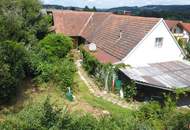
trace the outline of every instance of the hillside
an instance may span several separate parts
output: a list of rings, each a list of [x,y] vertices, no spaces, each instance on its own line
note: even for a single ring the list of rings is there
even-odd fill
[[[112,12],[121,14],[125,11],[131,11],[132,15],[138,16],[151,17],[165,18],[166,19],[181,20],[186,22],[190,22],[190,5],[146,5],[148,6],[136,7],[138,6],[128,7],[129,6],[118,7],[107,9],[97,9],[97,11],[102,12]],[[71,10],[79,10],[79,11],[83,10],[83,8],[77,7],[66,7],[58,5],[44,5],[42,6],[46,9],[54,9]]]
[[[109,12],[116,12],[131,11],[132,13],[132,15],[142,16],[149,17],[161,17],[167,19],[181,20],[183,21],[190,22],[190,5],[147,5],[149,6],[137,7],[119,7],[113,8],[106,10]]]

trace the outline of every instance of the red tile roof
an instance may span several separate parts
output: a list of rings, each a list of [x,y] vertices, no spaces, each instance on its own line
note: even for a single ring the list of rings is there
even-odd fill
[[[145,36],[160,20],[159,18],[152,18],[132,16],[121,15],[117,15],[109,13],[98,13],[86,12],[66,11],[54,11],[53,13],[55,28],[56,26],[56,32],[59,33],[64,33],[65,35],[74,36],[81,36],[87,40],[87,41],[95,43],[100,53],[97,54],[96,57],[101,60],[101,58],[105,59],[109,58],[114,61],[117,59],[116,61],[123,59]],[[116,59],[114,59],[110,57],[114,57]]]
[[[154,26],[160,19],[151,18],[147,18],[130,16],[110,15],[99,27],[95,32],[95,33],[92,40],[93,43],[97,43],[95,44],[104,51],[115,57],[120,60],[127,56],[128,53],[142,40],[145,36]]]
[[[120,61],[120,60],[109,54],[104,51],[103,52],[100,48],[96,48],[98,49],[94,52],[90,52],[87,45],[86,47],[85,45],[84,49],[89,52],[94,56],[95,56],[97,60],[101,63],[115,63]]]
[[[190,23],[182,23],[182,25],[186,31],[188,31],[190,34]]]
[[[182,21],[172,20],[165,20],[166,24],[168,25],[169,29],[171,29],[181,22]]]
[[[171,29],[177,25],[179,25],[180,26],[188,32],[190,32],[190,23],[183,23],[182,21],[172,20],[165,20],[166,23],[170,29]]]
[[[56,33],[64,33],[65,35],[74,36],[78,36],[81,30],[84,26],[87,21],[91,15],[91,13],[89,12],[77,12],[71,11],[73,12],[69,11],[55,11],[53,12],[53,16],[54,24],[56,29]]]

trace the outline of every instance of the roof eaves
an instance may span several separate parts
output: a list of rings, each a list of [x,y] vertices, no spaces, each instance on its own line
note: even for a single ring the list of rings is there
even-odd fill
[[[156,88],[165,90],[170,91],[175,91],[175,89],[164,87],[166,86],[161,86],[147,83],[139,81],[135,81],[135,83],[142,85]]]

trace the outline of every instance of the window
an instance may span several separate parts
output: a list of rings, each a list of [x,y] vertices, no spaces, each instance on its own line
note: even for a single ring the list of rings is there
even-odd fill
[[[161,37],[157,38],[155,40],[155,47],[160,48],[163,46],[163,38]]]

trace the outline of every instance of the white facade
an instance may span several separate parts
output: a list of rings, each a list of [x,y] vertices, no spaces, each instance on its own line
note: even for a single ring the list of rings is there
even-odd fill
[[[137,45],[122,61],[123,63],[128,64],[132,66],[143,66],[149,63],[156,63],[183,59],[184,55],[182,50],[181,49],[173,36],[169,30],[169,29],[163,20],[163,19],[154,26],[154,27],[144,38],[141,42],[137,44]],[[163,42],[161,47],[155,46],[156,37],[157,38],[163,38]]]
[[[189,33],[185,30],[183,29],[181,33],[173,33],[173,35],[178,39],[176,40],[182,39],[186,41],[187,43],[189,40]]]

